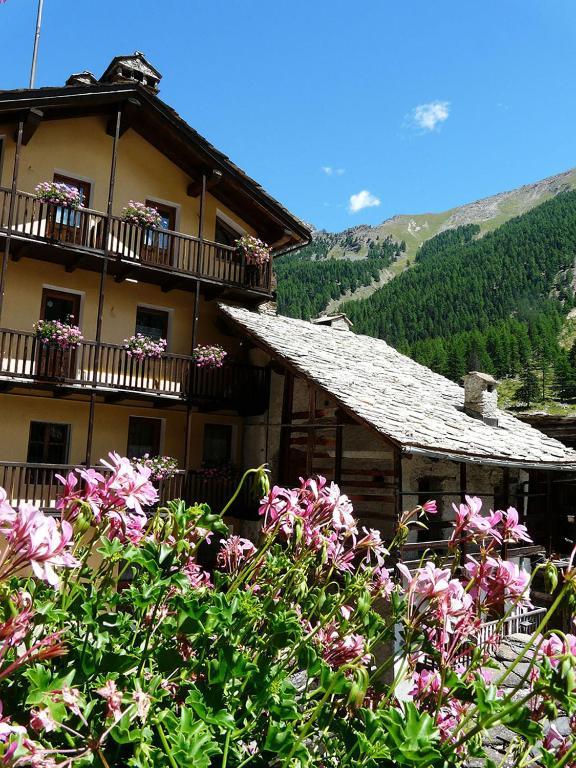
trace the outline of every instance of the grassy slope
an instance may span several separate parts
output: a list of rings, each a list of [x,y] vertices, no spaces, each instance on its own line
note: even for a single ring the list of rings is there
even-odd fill
[[[526,185],[515,190],[439,213],[396,216],[374,227],[358,227],[355,231],[361,239],[375,238],[377,234],[382,239],[390,235],[399,241],[404,240],[406,244],[406,251],[399,260],[381,275],[381,281],[359,288],[357,292],[331,304],[330,311],[334,311],[340,302],[351,298],[358,299],[365,298],[395,276],[413,264],[415,255],[422,243],[444,230],[465,223],[477,223],[481,228],[481,235],[494,230],[510,219],[527,211],[550,198],[563,189],[576,189],[576,168],[566,172],[534,184]],[[367,246],[362,247],[358,253],[346,251],[341,240],[329,252],[329,258],[347,258],[358,259],[366,255]]]

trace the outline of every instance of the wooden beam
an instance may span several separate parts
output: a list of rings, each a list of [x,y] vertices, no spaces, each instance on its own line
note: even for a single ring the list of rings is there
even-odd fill
[[[74,254],[65,264],[65,270],[67,273],[71,273],[75,271],[79,265],[83,257],[83,254]]]
[[[24,126],[22,136],[22,144],[23,146],[27,145],[32,138],[40,124],[45,114],[40,110],[36,108],[33,108],[28,111],[24,120]],[[15,136],[15,141],[17,140],[17,136]]]
[[[161,286],[161,292],[166,293],[172,290],[176,289],[180,286],[185,282],[181,276],[177,276],[172,278],[166,282]]]
[[[137,113],[141,105],[141,102],[134,98],[127,99],[127,101],[122,110],[122,116],[118,134],[118,138],[124,135],[129,128],[134,124]],[[114,137],[116,133],[117,114],[115,110],[109,117],[107,122],[106,131],[107,135]]]
[[[132,275],[137,273],[137,269],[132,266],[124,267],[119,268],[114,277],[115,282],[120,283],[124,282],[128,278]]]
[[[222,181],[223,175],[221,171],[215,169],[207,176],[206,183],[206,190],[210,190]],[[203,181],[202,183],[202,177],[191,182],[190,183],[187,188],[187,195],[191,197],[198,197],[202,191]]]

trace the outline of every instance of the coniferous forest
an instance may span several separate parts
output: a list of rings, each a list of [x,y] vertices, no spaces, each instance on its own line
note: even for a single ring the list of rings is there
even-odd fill
[[[309,245],[291,254],[287,254],[275,260],[275,271],[278,283],[277,295],[279,312],[284,315],[307,319],[314,317],[323,311],[331,299],[337,299],[344,296],[347,292],[379,280],[381,270],[389,266],[397,257],[402,246],[391,238],[378,242],[370,242],[366,258],[351,260],[327,258],[327,254],[331,244],[329,236],[320,236]]]
[[[517,396],[528,404],[539,399],[538,386],[553,385],[555,397],[570,399],[576,398],[576,349],[566,350],[560,347],[558,339],[566,314],[574,307],[573,274],[576,256],[576,192],[565,192],[479,238],[478,225],[467,225],[443,232],[423,244],[411,269],[406,270],[365,299],[345,302],[340,307],[354,323],[356,332],[379,337],[431,368],[457,381],[469,369],[481,369],[500,377],[517,376],[522,384]],[[370,271],[370,258],[352,262],[315,261],[293,267],[301,251],[283,263],[278,271],[280,312],[296,316],[314,316],[326,306],[326,300],[336,292],[332,280],[349,280],[360,285],[369,273],[359,271],[362,263]],[[390,241],[390,260],[397,244]],[[344,263],[353,268],[348,274]]]

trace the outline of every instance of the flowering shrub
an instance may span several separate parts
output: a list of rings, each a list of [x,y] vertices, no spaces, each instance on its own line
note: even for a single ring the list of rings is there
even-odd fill
[[[83,341],[83,337],[81,333],[80,328],[71,322],[75,319],[71,316],[68,316],[67,321],[63,322],[56,320],[39,320],[33,324],[33,328],[36,338],[43,344],[56,346],[64,350],[75,348]]]
[[[227,353],[220,345],[198,345],[194,348],[192,357],[195,365],[200,368],[217,368],[222,367]]]
[[[271,248],[261,240],[251,235],[244,235],[236,240],[236,249],[247,265],[252,265],[261,266],[269,262],[271,258]]]
[[[554,602],[532,641],[506,671],[493,670],[487,649],[475,641],[482,618],[529,601],[527,574],[499,559],[498,544],[525,540],[527,535],[514,510],[482,516],[477,498],[457,508],[450,564],[427,562],[413,571],[393,569],[379,532],[359,526],[347,497],[322,478],[303,479],[297,488],[269,488],[263,467],[246,473],[261,484],[262,536],[257,544],[228,532],[221,519],[234,499],[217,515],[204,504],[190,506],[175,500],[149,517],[144,512],[158,502],[149,468],[112,453],[101,471],[83,468],[59,478],[63,485],[58,521],[27,505],[15,511],[0,491],[0,530],[6,542],[0,560],[0,697],[4,705],[0,726],[0,763],[6,766],[135,768],[149,766],[328,768],[455,768],[483,755],[483,735],[500,723],[516,735],[508,753],[510,766],[535,765],[532,749],[538,743],[537,764],[551,768],[575,765],[576,739],[548,724],[561,710],[576,728],[576,636],[546,631],[547,620],[562,601],[575,599],[576,569],[571,561]],[[402,544],[411,526],[421,525],[425,512],[421,507],[403,515],[391,548]],[[197,559],[201,544],[211,541],[219,546],[214,570],[209,573]],[[502,682],[515,671],[520,681],[511,694],[501,694]],[[464,540],[481,553],[459,563]],[[396,632],[401,640],[390,650]]]
[[[63,206],[75,209],[79,207],[83,204],[83,195],[81,191],[74,186],[58,182],[41,182],[35,188],[35,193],[36,197],[46,203]]]
[[[128,356],[139,360],[143,360],[147,358],[160,358],[166,349],[167,343],[167,339],[154,339],[141,333],[137,333],[129,338],[124,340],[123,344]]]
[[[163,219],[155,207],[148,206],[141,202],[131,200],[128,205],[122,209],[122,218],[127,222],[134,225],[147,228],[159,227]]]
[[[169,479],[175,476],[178,470],[178,463],[175,458],[168,456],[158,456],[150,457],[148,453],[141,458],[132,458],[132,465],[136,467],[139,465],[149,468],[151,472],[150,478],[155,481],[160,481]]]
[[[236,474],[235,466],[229,462],[222,462],[220,463],[204,463],[198,473],[201,478],[207,481],[212,480],[231,481]]]

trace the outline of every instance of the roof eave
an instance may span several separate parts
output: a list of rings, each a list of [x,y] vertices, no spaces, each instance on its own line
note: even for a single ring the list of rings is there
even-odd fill
[[[517,460],[504,457],[492,456],[488,457],[483,455],[462,453],[444,450],[437,448],[428,448],[406,444],[401,447],[402,455],[419,455],[424,457],[448,460],[461,463],[486,465],[511,468],[559,471],[576,471],[576,459],[572,463],[568,461],[551,462],[547,461],[535,461]]]
[[[133,96],[146,103],[150,109],[155,111],[187,140],[194,144],[213,166],[222,171],[239,186],[250,199],[261,207],[276,225],[290,231],[292,242],[296,248],[310,241],[311,235],[310,231],[297,217],[292,214],[254,180],[239,168],[226,156],[212,145],[161,99],[137,83],[132,84],[120,83],[116,84],[99,83],[91,85],[65,86],[35,89],[23,89],[8,91],[0,91],[0,122],[3,115],[18,115],[33,107],[46,108],[62,106],[70,106],[87,98],[93,99],[98,105],[120,103]]]

